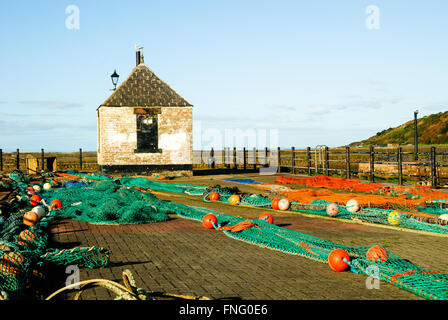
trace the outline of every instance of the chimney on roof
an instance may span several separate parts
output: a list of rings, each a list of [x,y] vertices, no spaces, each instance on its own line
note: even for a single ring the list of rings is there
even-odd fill
[[[141,53],[138,49],[136,52],[136,66],[138,66],[141,62]]]
[[[143,63],[143,55],[142,55],[140,50],[144,48],[141,46],[137,46],[139,45],[135,44],[136,54],[136,66],[137,66],[141,63]]]

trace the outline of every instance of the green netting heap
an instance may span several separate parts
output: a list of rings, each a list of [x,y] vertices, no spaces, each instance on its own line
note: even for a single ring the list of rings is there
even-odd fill
[[[448,299],[448,274],[435,272],[421,268],[387,250],[388,258],[386,262],[378,262],[367,260],[366,254],[370,247],[362,247],[346,246],[334,243],[303,233],[282,228],[259,219],[247,219],[223,214],[204,208],[190,207],[182,212],[177,212],[179,216],[201,222],[205,214],[212,213],[217,217],[216,229],[222,226],[232,226],[247,220],[254,222],[257,226],[237,232],[223,231],[229,237],[263,247],[308,258],[323,263],[328,263],[328,255],[335,249],[344,249],[350,256],[350,270],[355,273],[360,273],[370,276],[372,275],[372,267],[376,267],[378,271],[377,276],[381,279],[398,286],[427,299]],[[175,211],[176,204],[171,204]]]
[[[356,218],[360,220],[379,224],[390,225],[389,219],[389,215],[393,210],[389,209],[369,208],[362,208],[358,211],[353,213],[347,210],[345,206],[339,205],[338,204],[339,212],[334,218],[349,219],[354,219]],[[448,234],[448,226],[429,223],[417,220],[411,216],[395,211],[397,216],[396,220],[396,224],[392,225],[395,227],[404,228],[442,234]],[[292,203],[291,210],[327,216],[326,207],[330,202],[324,200],[316,199],[310,203],[311,207],[315,205],[322,207],[319,209],[305,209],[307,205],[303,204],[301,209],[295,209],[298,205]]]
[[[209,199],[211,193],[215,192],[219,194],[219,202],[229,203],[229,198],[235,194],[239,194],[240,198],[239,204],[242,205],[252,206],[259,207],[265,207],[267,208],[271,206],[271,200],[265,197],[260,194],[245,194],[239,192],[238,188],[234,188],[222,187],[218,185],[210,187],[202,194],[202,198],[204,202],[211,202]]]
[[[120,184],[130,187],[137,187],[159,191],[163,191],[196,195],[201,195],[204,202],[210,202],[209,197],[212,192],[218,192],[220,202],[229,203],[229,199],[233,194],[240,193],[240,205],[271,208],[271,200],[268,198],[259,194],[242,194],[235,188],[225,188],[218,186],[209,187],[184,184],[171,183],[151,181],[142,177],[135,178],[125,177],[115,181]],[[357,212],[353,213],[349,211],[342,205],[338,205],[339,212],[334,218],[347,219],[359,219],[363,221],[386,225],[390,225],[388,219],[390,212],[395,211],[392,209],[368,208],[362,208]],[[440,225],[417,220],[402,213],[396,212],[399,216],[399,223],[393,226],[397,227],[418,230],[440,234],[448,234],[448,226]],[[324,216],[328,216],[326,210],[326,206],[331,203],[322,199],[317,199],[308,204],[304,204],[292,201],[290,209],[292,211],[302,212]],[[397,209],[404,209],[397,205]],[[93,176],[96,180],[98,176]],[[108,178],[110,182],[113,178]],[[422,206],[420,210],[424,210]]]
[[[132,188],[125,187],[116,182],[108,180],[103,180],[96,182],[92,182],[88,187],[64,188],[54,188],[44,194],[50,202],[57,199],[62,202],[62,207],[58,213],[59,216],[92,223],[101,224],[106,224],[145,223],[151,222],[164,221],[169,218],[165,210],[160,209],[154,205],[154,201],[159,201],[156,197],[150,193],[144,193]]]

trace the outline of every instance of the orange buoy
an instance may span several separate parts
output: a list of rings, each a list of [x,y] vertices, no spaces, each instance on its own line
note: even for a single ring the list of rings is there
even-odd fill
[[[382,247],[378,246],[373,246],[368,250],[366,254],[366,258],[371,261],[378,262],[386,262],[388,259],[388,254],[386,250]]]
[[[41,200],[41,199],[38,195],[34,195],[30,198],[30,202],[32,206],[37,206],[37,204],[39,204]]]
[[[215,215],[213,214],[208,214],[204,216],[202,220],[202,224],[208,229],[213,229],[215,224],[217,224],[217,219]]]
[[[62,207],[62,202],[60,200],[56,199],[57,200],[53,200],[50,205],[50,208],[53,209],[58,209]]]
[[[36,224],[39,220],[39,218],[37,214],[33,211],[29,211],[25,213],[23,219],[23,223],[28,226],[32,226]]]
[[[240,197],[237,195],[232,195],[229,199],[229,203],[233,205],[238,205],[240,201]]]
[[[141,188],[136,186],[132,187],[138,191],[141,191],[143,189]]]
[[[279,208],[279,203],[280,199],[277,198],[275,199],[271,202],[271,206],[274,210],[278,210]]]
[[[217,201],[219,198],[219,194],[216,192],[212,192],[211,194],[210,192],[209,199],[212,201]]]
[[[259,216],[260,221],[261,220],[264,220],[272,224],[273,223],[273,219],[272,215],[268,213],[265,213]]]
[[[343,271],[347,269],[348,265],[346,261],[344,261],[344,259],[348,261],[350,261],[350,257],[348,253],[345,250],[341,249],[336,249],[332,251],[331,251],[328,257],[328,263],[331,269],[338,272]]]

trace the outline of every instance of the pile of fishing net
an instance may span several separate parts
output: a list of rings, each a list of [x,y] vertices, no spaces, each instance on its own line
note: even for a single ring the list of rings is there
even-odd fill
[[[112,181],[106,180],[102,180],[85,186],[77,187],[69,187],[54,189],[45,194],[50,201],[57,199],[62,202],[62,207],[59,212],[59,216],[92,223],[114,224],[135,223],[144,223],[162,221],[168,220],[168,214],[154,205],[154,201],[157,201],[156,197],[150,193],[144,193],[132,188],[124,187]]]
[[[183,218],[204,222],[206,216],[212,214],[216,219],[212,227],[223,232],[229,237],[263,247],[305,257],[319,262],[331,264],[333,251],[337,249],[347,252],[347,257],[344,261],[352,272],[371,276],[373,269],[377,277],[418,295],[428,299],[446,299],[448,295],[448,274],[423,269],[383,248],[377,248],[374,255],[370,254],[372,247],[363,247],[345,246],[302,233],[282,228],[262,219],[248,219],[227,215],[208,209],[169,202],[158,199],[148,191],[151,187],[165,190],[176,190],[183,193],[204,189],[202,195],[206,201],[212,192],[220,193],[222,201],[228,201],[236,190],[231,188],[221,188],[220,186],[196,188],[188,185],[176,185],[171,189],[168,182],[164,187],[146,179],[130,178],[115,180],[110,178],[98,180],[80,188],[58,188],[41,194],[48,202],[57,197],[61,199],[66,211],[60,209],[54,210],[37,224],[37,229],[47,226],[46,219],[52,219],[56,216],[75,216],[94,221],[122,221],[119,217],[115,216],[104,202],[110,202],[112,207],[116,209],[121,205],[127,205],[131,200],[151,208],[147,215],[172,212]],[[29,261],[27,266],[23,265],[24,274],[29,274],[33,264],[31,260],[37,263],[68,263],[71,251],[48,250],[38,243],[45,243],[45,233],[42,234],[43,238],[37,242],[38,249],[28,250],[29,256],[20,247],[14,235],[24,228],[20,221],[21,215],[11,216],[6,224],[2,225],[2,238],[8,246],[10,241],[17,242],[14,252],[20,252],[22,260],[15,256],[11,257],[10,265],[16,261]],[[358,216],[371,217],[384,223],[389,217],[388,210],[363,209],[354,214],[341,205],[337,216],[351,218]],[[309,211],[318,214],[325,214],[329,202],[317,200],[309,204],[292,203],[291,210],[307,211],[312,204],[314,209]],[[90,266],[105,265],[107,261],[101,251],[93,251],[89,257],[90,250],[84,251],[83,265]],[[19,270],[13,269],[15,281],[9,281],[4,276],[0,283],[3,291],[23,287],[25,278],[18,278]],[[260,195],[241,194],[241,202],[267,207],[271,203],[269,199]],[[406,220],[405,215],[394,218]],[[83,213],[83,209],[89,211],[92,215]],[[132,215],[132,221],[141,221]],[[60,257],[62,253],[66,254],[65,258]],[[78,253],[73,259],[80,258]],[[95,210],[101,212],[95,214]],[[3,237],[7,233],[9,237]]]
[[[93,247],[89,248],[76,248],[68,250],[64,250],[48,248],[49,223],[55,218],[56,214],[50,212],[38,222],[31,226],[24,224],[24,216],[28,208],[11,215],[8,219],[5,219],[0,224],[0,299],[6,299],[11,300],[36,298],[32,287],[30,283],[36,282],[42,270],[52,265],[66,266],[75,264],[79,267],[90,268],[105,267],[109,261],[110,253],[107,249]]]
[[[56,249],[48,247],[49,225],[59,214],[57,209],[42,205],[31,204],[30,200],[34,196],[38,196],[45,201],[50,201],[47,190],[40,193],[28,190],[33,188],[28,186],[29,178],[21,172],[17,170],[10,173],[10,177],[17,188],[12,194],[16,196],[14,206],[10,206],[7,215],[4,211],[0,219],[0,299],[6,299],[11,300],[36,298],[31,284],[43,275],[40,271],[55,265],[66,266],[75,264],[79,267],[90,268],[105,267],[109,261],[110,253],[107,249],[94,247],[86,248],[76,248],[65,250]],[[38,220],[36,212],[42,215]]]
[[[434,199],[442,197],[448,199],[448,194],[431,190],[430,186],[405,187],[403,186],[393,186],[385,184],[373,183],[364,183],[358,179],[335,178],[327,176],[320,175],[314,177],[304,178],[286,177],[282,176],[278,177],[275,182],[281,184],[296,184],[314,188],[325,188],[339,190],[362,192],[391,196],[395,196],[406,195],[408,199],[418,199],[426,197],[426,196],[435,198]]]
[[[216,219],[212,224],[214,229],[222,231],[229,237],[266,248],[304,257],[323,263],[329,263],[333,270],[331,258],[335,250],[343,250],[348,254],[346,262],[351,272],[360,273],[378,278],[416,294],[427,299],[439,300],[448,298],[448,273],[435,272],[418,267],[411,262],[401,258],[388,250],[378,246],[369,247],[357,246],[345,246],[296,231],[285,229],[270,223],[262,219],[247,219],[223,214],[210,210],[190,210],[186,213],[179,213],[180,216],[190,219],[203,222],[205,227],[207,222],[214,219],[209,218],[211,213]]]

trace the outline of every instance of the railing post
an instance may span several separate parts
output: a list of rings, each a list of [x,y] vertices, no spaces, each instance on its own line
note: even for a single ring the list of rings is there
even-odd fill
[[[243,147],[243,170],[246,170],[247,157],[246,156],[246,149],[247,148]]]
[[[370,182],[374,182],[374,147],[372,146],[370,146],[370,153],[369,151],[370,157],[370,172],[369,177]]]
[[[328,176],[329,176],[329,149],[326,145],[325,148],[325,152],[324,156],[325,160],[325,175]]]
[[[41,150],[41,170],[43,171],[45,168],[45,155],[43,147]]]
[[[278,169],[278,173],[282,172],[281,171],[281,158],[280,154],[281,150],[279,146],[277,149],[277,157]]]
[[[257,151],[256,147],[254,147],[253,152],[254,152],[253,156],[254,164],[253,163],[254,167],[254,170],[256,170],[257,166]]]
[[[19,170],[20,168],[20,154],[19,149],[17,149],[16,154],[16,169]]]
[[[295,147],[292,147],[291,150],[291,158],[292,174],[295,174]]]
[[[233,155],[234,169],[236,170],[238,166],[237,165],[237,156],[236,147],[234,147],[233,150]]]
[[[436,149],[433,145],[433,147],[431,147],[430,155],[431,167],[431,187],[436,188],[437,188],[437,168]]]
[[[3,171],[3,153],[1,148],[0,151],[0,171]]]
[[[348,145],[346,148],[346,178],[349,179],[350,179],[351,175],[350,166],[350,148]]]
[[[268,165],[268,149],[269,148],[265,147],[265,158],[264,167],[267,167]]]
[[[397,153],[398,171],[398,179],[399,185],[403,185],[402,165],[402,148],[400,147],[398,147]]]
[[[214,150],[212,147],[209,154],[209,167],[213,169],[214,168],[215,168],[214,152]]]
[[[222,154],[222,164],[223,168],[225,168],[226,154],[226,149],[227,148],[223,147]]]
[[[311,176],[311,148],[309,147],[307,147],[307,163],[308,171],[308,175]]]
[[[203,151],[201,148],[200,153],[200,164],[199,164],[201,168],[203,161]]]
[[[81,171],[83,169],[82,160],[82,148],[80,148],[79,151],[79,165]]]

